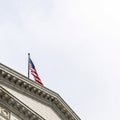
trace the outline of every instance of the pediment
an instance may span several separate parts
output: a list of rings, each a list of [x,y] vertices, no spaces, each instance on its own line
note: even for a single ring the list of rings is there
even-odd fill
[[[19,92],[17,93],[23,94],[31,98],[40,103],[44,104],[48,106],[63,120],[80,120],[80,119],[73,111],[65,102],[58,94],[45,87],[39,85],[26,77],[15,71],[7,67],[2,64],[0,64],[0,84],[8,87],[14,89],[12,90]],[[42,120],[42,118],[40,119]]]
[[[21,120],[45,120],[45,119],[41,117],[41,116],[36,113],[31,109],[20,101],[14,96],[9,93],[9,92],[4,89],[5,88],[0,87],[0,108],[2,107],[8,109],[6,110],[10,112],[5,112],[8,113],[6,116],[7,118],[5,119],[10,119],[9,116],[8,114],[11,113],[15,113],[13,114],[19,117],[18,118]]]

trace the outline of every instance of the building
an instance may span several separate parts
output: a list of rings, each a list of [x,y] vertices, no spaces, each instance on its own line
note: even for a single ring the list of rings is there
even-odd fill
[[[13,70],[7,67],[0,63],[0,120],[81,120],[58,94],[52,91],[45,87],[43,87],[39,85],[33,81],[29,80],[28,78]]]

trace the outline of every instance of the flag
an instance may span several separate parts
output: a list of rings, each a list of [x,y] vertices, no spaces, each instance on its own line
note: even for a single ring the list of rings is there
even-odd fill
[[[34,78],[34,80],[38,83],[43,86],[43,84],[37,73],[36,69],[31,59],[29,57],[29,69]]]

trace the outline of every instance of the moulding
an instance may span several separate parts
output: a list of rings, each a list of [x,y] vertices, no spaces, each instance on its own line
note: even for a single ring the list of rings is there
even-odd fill
[[[0,80],[1,84],[5,84],[10,87],[12,87],[12,88],[17,90],[17,91],[21,92],[26,95],[27,95],[32,98],[49,106],[64,120],[80,120],[80,119],[67,104],[58,94],[54,92],[43,86],[41,86],[24,76],[17,72],[11,69],[0,63]]]

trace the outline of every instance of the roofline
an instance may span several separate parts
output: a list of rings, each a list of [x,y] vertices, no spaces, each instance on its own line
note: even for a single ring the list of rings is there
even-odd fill
[[[51,90],[43,86],[41,86],[33,81],[29,79],[25,76],[4,65],[0,63],[0,77],[5,80],[1,80],[1,82],[8,85],[9,86],[14,86],[15,89],[20,90],[18,91],[24,90],[25,93],[30,96],[32,92],[32,97],[33,95],[36,100],[40,101],[42,100],[43,102],[48,104],[48,102],[50,106],[53,105],[56,111],[60,116],[61,117],[63,118],[61,119],[65,119],[67,118],[69,120],[80,120],[80,119],[76,114],[67,104],[60,96],[60,95],[55,92],[54,92]],[[58,113],[60,112],[61,114]]]

